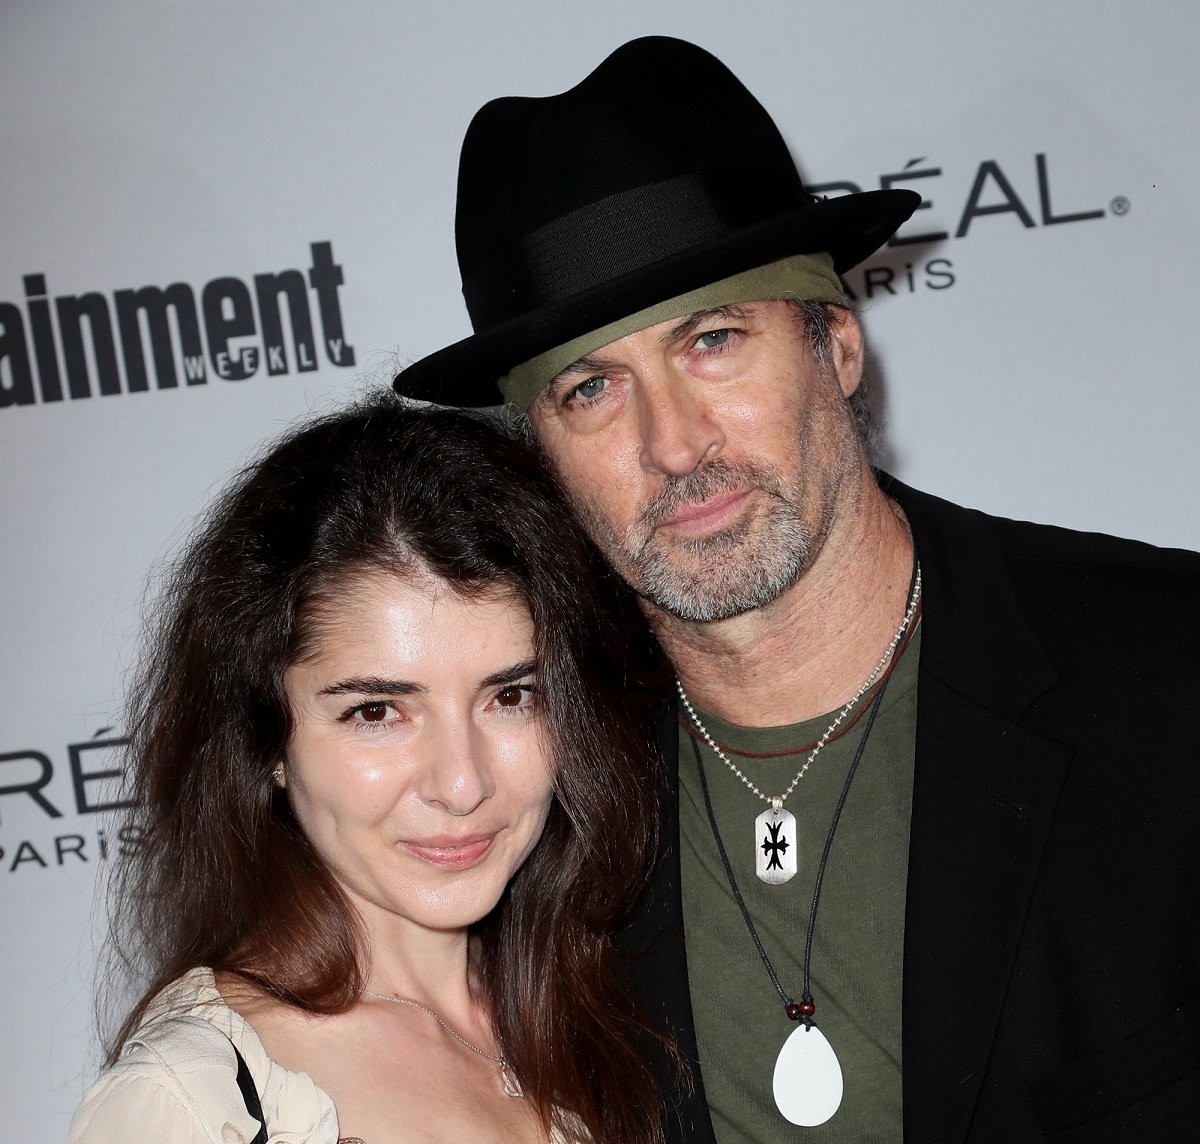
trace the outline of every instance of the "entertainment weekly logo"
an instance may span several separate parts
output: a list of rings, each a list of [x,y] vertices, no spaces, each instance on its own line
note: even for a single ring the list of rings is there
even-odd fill
[[[101,728],[90,740],[68,744],[60,751],[29,747],[0,753],[0,877],[46,878],[57,872],[74,871],[132,853],[139,843],[139,831],[117,813],[134,805],[126,798],[122,752],[127,740],[112,735],[112,728]]]
[[[922,194],[922,201],[913,216],[873,259],[842,276],[852,300],[944,290],[954,286],[959,278],[953,261],[947,254],[922,259],[915,248],[935,246],[940,248],[988,228],[1005,227],[1037,232],[1049,227],[1124,216],[1130,209],[1129,199],[1118,194],[1105,204],[1065,202],[1054,192],[1049,155],[1038,151],[1025,163],[1003,165],[996,159],[984,159],[974,167],[945,168],[930,164],[926,158],[912,158],[898,171],[878,176],[880,189],[907,188]],[[871,185],[840,180],[809,185],[810,193],[830,197],[872,189]],[[906,249],[915,254],[910,260],[902,257]]]
[[[100,291],[53,295],[44,273],[23,275],[24,303],[0,301],[0,408],[113,396],[207,384],[210,374],[225,382],[250,380],[265,366],[267,376],[316,371],[324,361],[343,369],[355,366],[355,350],[346,341],[338,289],[344,284],[343,268],[335,262],[331,242],[311,243],[309,266],[254,274],[250,283],[236,276],[217,276],[198,289],[185,282],[114,289],[110,297]]]

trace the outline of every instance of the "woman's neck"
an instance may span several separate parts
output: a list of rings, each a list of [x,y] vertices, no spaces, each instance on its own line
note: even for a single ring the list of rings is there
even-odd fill
[[[386,996],[399,996],[427,1005],[448,1021],[472,1021],[479,1016],[478,983],[473,967],[477,959],[472,956],[472,942],[466,929],[432,930],[393,915],[388,918],[367,922],[368,954],[364,961],[365,989]]]

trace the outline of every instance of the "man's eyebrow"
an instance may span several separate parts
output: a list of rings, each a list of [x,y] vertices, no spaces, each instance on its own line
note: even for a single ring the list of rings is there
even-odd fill
[[[715,320],[724,320],[741,321],[746,317],[747,309],[735,303],[694,312],[684,317],[677,323],[662,332],[658,339],[660,345],[668,345],[674,342],[685,339],[703,325]]]
[[[391,679],[377,676],[364,676],[345,679],[321,688],[317,695],[328,696],[351,694],[384,695],[411,695],[427,693],[428,688],[412,681]]]
[[[608,363],[604,359],[593,354],[587,354],[573,362],[557,374],[554,380],[578,373],[592,373],[602,371]]]
[[[658,339],[660,344],[665,345],[685,338],[701,325],[713,320],[744,320],[748,311],[743,305],[729,304],[691,313],[663,332]],[[547,385],[546,392],[551,390],[574,375],[602,372],[609,364],[607,360],[594,353],[583,356],[561,370]]]

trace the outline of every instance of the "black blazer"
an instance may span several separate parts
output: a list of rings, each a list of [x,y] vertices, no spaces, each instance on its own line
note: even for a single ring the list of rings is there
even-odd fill
[[[1200,555],[991,517],[924,495],[885,477],[880,483],[908,514],[923,572],[924,594],[916,753],[904,951],[903,1040],[904,1138],[906,1142],[1157,1142],[1200,1138],[1200,666]],[[662,859],[642,906],[622,937],[643,1003],[672,1029],[695,1074],[690,1097],[666,1078],[669,1142],[712,1143],[688,993],[679,886],[677,799],[670,799]],[[675,711],[664,722],[663,745],[675,784]],[[793,1138],[781,1118],[779,1140]]]

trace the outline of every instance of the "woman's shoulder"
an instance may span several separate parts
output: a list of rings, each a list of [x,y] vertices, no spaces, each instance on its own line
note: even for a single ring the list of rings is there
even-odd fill
[[[116,1062],[101,1075],[76,1113],[68,1140],[100,1144],[130,1139],[130,1125],[138,1124],[137,1138],[174,1142],[253,1140],[261,1125],[248,1111],[237,1081],[237,1051],[246,1062],[268,1124],[269,1140],[301,1144],[334,1144],[338,1127],[332,1102],[305,1073],[290,1072],[269,1058],[253,1027],[224,1002],[209,969],[194,969],[171,984],[151,1002],[145,1021],[130,1037]]]

